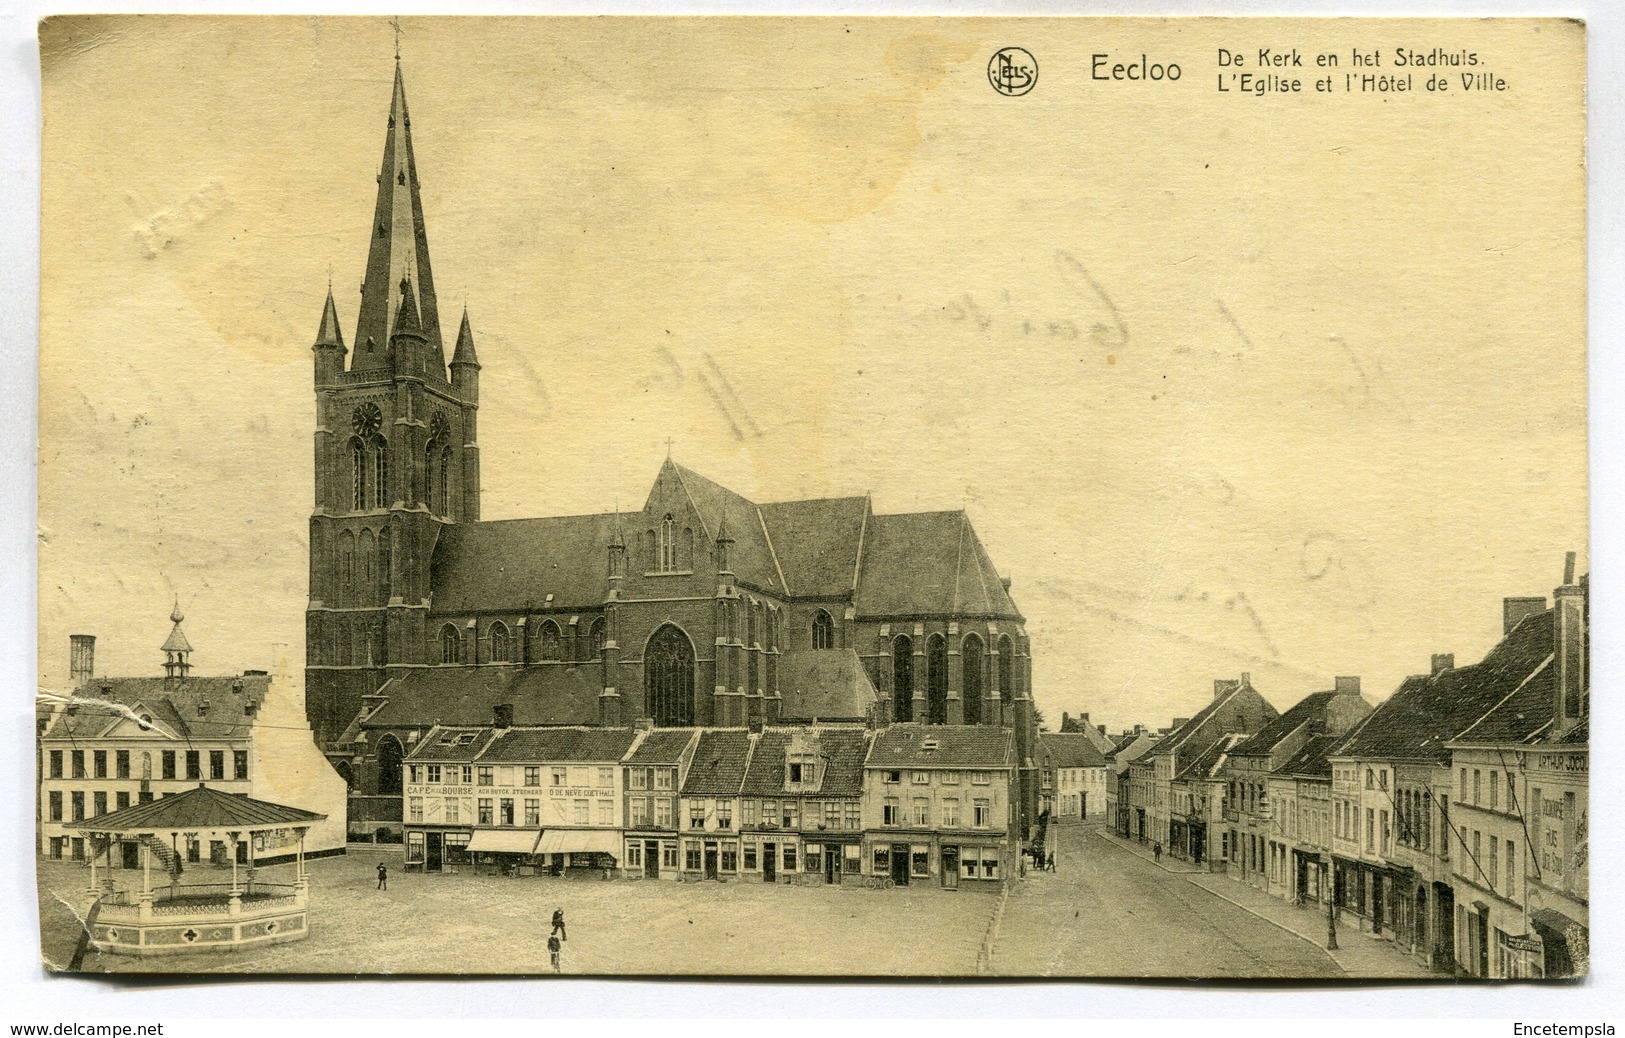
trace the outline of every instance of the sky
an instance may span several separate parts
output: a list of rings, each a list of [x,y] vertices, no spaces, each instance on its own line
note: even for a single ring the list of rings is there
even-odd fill
[[[483,517],[491,519],[640,507],[665,453],[757,501],[870,492],[877,513],[964,507],[1028,620],[1037,702],[1053,725],[1064,710],[1116,727],[1188,716],[1242,671],[1278,708],[1353,674],[1375,702],[1440,651],[1474,662],[1499,638],[1502,596],[1551,594],[1570,549],[1587,568],[1583,96],[1577,35],[1555,22],[1212,27],[1188,23],[403,19],[402,62],[445,339],[466,304],[480,353]],[[42,180],[40,406],[40,684],[65,685],[68,633],[97,634],[99,673],[154,674],[177,598],[200,672],[219,674],[302,656],[314,405],[310,353],[330,278],[347,341],[353,334],[393,72],[393,33],[382,19],[145,19],[46,24]],[[1512,81],[1507,93],[1252,97],[1214,91],[1216,47],[1384,48],[1472,49]],[[1039,85],[1020,99],[996,94],[984,71],[993,50],[1017,39],[1039,58]],[[1091,78],[1093,53],[1179,62],[1177,84],[1104,84]]]

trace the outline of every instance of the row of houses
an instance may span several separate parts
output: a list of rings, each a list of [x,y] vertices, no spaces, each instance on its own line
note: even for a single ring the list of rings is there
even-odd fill
[[[991,726],[897,724],[878,729],[857,725],[770,726],[761,729],[540,727],[515,725],[500,706],[488,725],[433,726],[409,751],[403,764],[406,866],[428,872],[498,872],[517,875],[601,872],[630,879],[740,881],[883,885],[997,886],[1017,869],[1019,784],[1014,733]]]
[[[1331,925],[1354,925],[1443,971],[1484,978],[1567,977],[1585,972],[1588,955],[1588,578],[1574,579],[1572,554],[1554,597],[1507,598],[1502,605],[1503,639],[1477,664],[1458,667],[1449,654],[1434,655],[1428,673],[1408,678],[1375,708],[1361,696],[1359,678],[1343,677],[1280,713],[1252,685],[1249,676],[1215,682],[1214,698],[1198,713],[1160,733],[1131,732],[1107,753],[1108,813],[1116,832],[1297,904],[1322,907]]]

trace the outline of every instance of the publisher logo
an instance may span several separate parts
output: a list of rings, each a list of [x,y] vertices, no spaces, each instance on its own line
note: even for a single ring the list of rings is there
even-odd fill
[[[1011,46],[1002,48],[993,54],[988,66],[988,77],[993,88],[1002,95],[1014,97],[1024,95],[1033,89],[1038,77],[1038,67],[1033,55],[1023,48]]]

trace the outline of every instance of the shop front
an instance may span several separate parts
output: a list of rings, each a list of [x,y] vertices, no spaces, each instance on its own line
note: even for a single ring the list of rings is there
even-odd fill
[[[634,833],[626,834],[624,841],[623,866],[622,875],[626,878],[675,880],[679,872],[679,843],[674,834],[664,832]]]
[[[519,829],[474,829],[466,848],[474,870],[477,874],[498,875],[533,875],[537,870],[535,851],[542,834],[539,830]]]
[[[620,831],[607,829],[574,829],[549,827],[543,831],[535,849],[536,865],[550,876],[579,875],[593,873],[605,874],[618,867],[619,856],[622,852],[622,837]]]
[[[408,828],[404,834],[406,871],[454,874],[472,865],[473,860],[469,848],[473,834],[472,828],[437,829]]]

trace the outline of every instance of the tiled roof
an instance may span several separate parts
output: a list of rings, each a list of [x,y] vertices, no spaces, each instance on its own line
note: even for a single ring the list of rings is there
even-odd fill
[[[695,738],[696,729],[653,729],[646,732],[642,740],[635,745],[625,759],[627,764],[676,764],[680,762],[681,756]]]
[[[436,616],[453,615],[473,610],[504,609],[519,611],[542,606],[552,594],[554,608],[589,609],[601,607],[608,594],[608,547],[618,518],[613,513],[453,524],[442,529],[432,559],[432,610]]]
[[[1381,704],[1334,754],[1338,757],[1410,760],[1442,760],[1448,755],[1444,744],[1458,737],[1545,665],[1552,652],[1552,609],[1526,617],[1478,664],[1406,679],[1391,697]]]
[[[750,747],[750,734],[742,729],[703,730],[681,791],[683,795],[731,795],[739,793],[747,766]]]
[[[1189,762],[1199,750],[1211,744],[1205,740],[1224,734],[1255,733],[1277,717],[1278,713],[1250,684],[1225,682],[1225,687],[1194,716],[1164,737],[1149,751],[1148,756],[1174,755],[1176,773]],[[1194,739],[1199,746],[1187,745]]]
[[[1328,703],[1338,694],[1334,690],[1309,694],[1287,711],[1268,722],[1253,735],[1231,751],[1234,756],[1265,755],[1275,748],[1277,744],[1304,725],[1320,719]]]
[[[866,763],[868,768],[1007,768],[1015,762],[1013,732],[997,726],[955,726],[908,724],[895,724],[880,730],[874,737]]]
[[[495,730],[488,726],[460,726],[450,727],[436,725],[412,749],[406,759],[417,763],[471,762],[481,753],[495,735]]]
[[[459,666],[416,669],[386,683],[376,695],[387,700],[378,711],[362,719],[362,728],[417,727],[433,724],[482,725],[491,724],[495,705],[511,704],[514,725],[593,724],[599,719],[599,689],[593,668],[549,664],[538,666]]]
[[[1091,740],[1084,733],[1046,733],[1039,733],[1040,744],[1049,755],[1052,766],[1059,768],[1081,768],[1104,767],[1106,762]]]
[[[790,650],[781,654],[778,669],[782,699],[780,716],[787,719],[866,719],[877,702],[877,694],[855,652],[848,648],[821,650]]]
[[[1015,620],[1022,619],[963,511],[952,511],[872,516],[867,524],[860,575],[854,603],[858,616],[987,615]]]
[[[262,829],[307,824],[325,819],[325,814],[254,799],[241,794],[225,792],[200,783],[196,788],[68,824],[81,831],[130,833],[148,831],[228,829]]]
[[[757,505],[740,495],[668,459],[666,465],[679,479],[703,524],[703,531],[696,531],[696,537],[714,541],[724,516],[734,543],[729,555],[729,565],[739,581],[782,594],[784,589]]]
[[[799,597],[842,597],[852,593],[859,543],[869,505],[865,497],[846,497],[765,504],[759,507],[790,593]]]
[[[622,760],[637,734],[630,728],[550,727],[544,728],[514,727],[498,731],[477,759],[482,762],[618,762]]]
[[[253,720],[244,710],[249,705],[262,706],[271,680],[267,675],[169,678],[157,677],[94,679],[74,693],[74,700],[58,713],[45,738],[97,739],[125,720],[137,720],[143,712],[181,739],[210,740],[240,740],[250,738]]]
[[[1237,746],[1249,738],[1244,734],[1229,734],[1220,737],[1194,757],[1192,761],[1175,776],[1176,780],[1197,781],[1210,779],[1222,768]]]
[[[767,728],[760,734],[750,755],[749,767],[743,782],[742,792],[748,795],[784,795],[786,758],[795,733],[810,734],[816,731],[818,754],[824,764],[822,776],[815,795],[860,795],[868,733],[860,728],[819,728],[813,729]]]
[[[1329,756],[1344,739],[1345,735],[1321,734],[1310,736],[1296,754],[1272,773],[1276,775],[1330,779],[1332,771]]]

